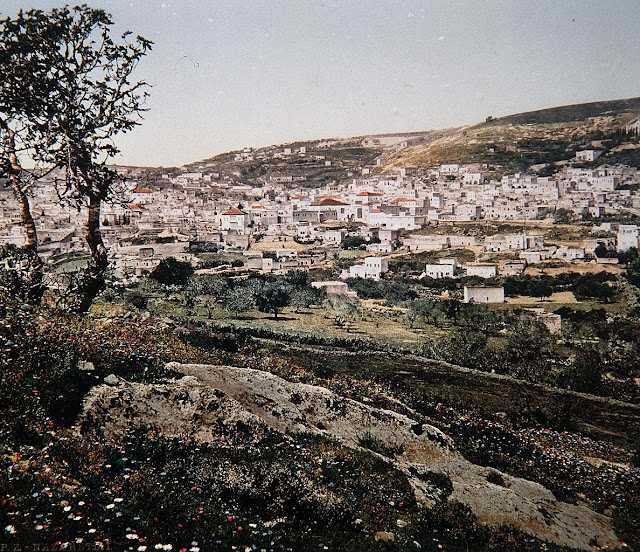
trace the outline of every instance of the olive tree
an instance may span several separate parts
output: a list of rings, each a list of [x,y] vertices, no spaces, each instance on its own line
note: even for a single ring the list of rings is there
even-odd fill
[[[225,308],[231,312],[233,312],[237,319],[241,313],[246,312],[255,307],[255,301],[254,294],[250,288],[242,286],[237,286],[232,289],[225,298]]]
[[[277,318],[279,313],[282,309],[290,304],[290,296],[286,289],[282,285],[275,283],[267,283],[258,290],[255,300],[259,311],[266,313],[273,313],[275,318]]]

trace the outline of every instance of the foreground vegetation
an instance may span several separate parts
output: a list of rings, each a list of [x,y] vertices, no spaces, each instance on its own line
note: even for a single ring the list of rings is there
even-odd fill
[[[610,465],[628,466],[638,460],[632,449],[549,430],[529,419],[521,424],[454,401],[443,394],[429,394],[390,371],[357,370],[337,357],[295,354],[246,335],[162,323],[155,319],[132,323],[136,310],[110,310],[104,302],[89,318],[32,307],[4,295],[0,309],[0,346],[3,368],[0,392],[3,406],[2,437],[1,521],[4,541],[24,547],[39,543],[108,542],[112,549],[146,550],[159,545],[176,549],[213,550],[235,546],[269,550],[323,548],[341,550],[468,550],[550,550],[559,549],[507,528],[479,526],[468,508],[447,499],[451,489],[446,476],[434,474],[433,484],[441,496],[431,509],[417,504],[405,476],[385,463],[375,443],[362,436],[364,450],[354,451],[326,439],[304,435],[295,439],[274,434],[259,442],[242,442],[235,435],[219,442],[199,445],[151,434],[131,434],[121,443],[110,446],[79,437],[72,429],[87,390],[111,372],[126,379],[151,382],[172,376],[162,368],[167,361],[226,363],[271,371],[291,380],[324,385],[341,394],[412,415],[446,430],[471,460],[549,484],[560,499],[585,500],[598,510],[613,513],[619,533],[635,545],[633,528],[638,519],[637,467],[611,471]],[[549,451],[579,461],[580,472],[546,458]],[[605,462],[586,473],[583,458],[595,456]]]

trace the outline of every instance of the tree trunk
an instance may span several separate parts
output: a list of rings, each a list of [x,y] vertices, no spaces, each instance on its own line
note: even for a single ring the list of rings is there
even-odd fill
[[[5,127],[5,152],[7,156],[8,164],[7,171],[11,189],[19,205],[21,222],[25,238],[25,242],[22,248],[28,262],[26,267],[22,264],[21,274],[15,282],[19,282],[18,286],[14,291],[17,296],[30,303],[38,304],[44,292],[43,282],[44,264],[37,252],[37,233],[35,223],[31,213],[29,199],[21,184],[22,167],[16,154],[14,131]]]
[[[31,213],[29,200],[25,192],[21,187],[19,174],[10,177],[12,191],[19,204],[21,220],[21,225],[24,231],[25,237],[24,249],[31,251],[37,255],[37,235],[35,223]]]
[[[37,254],[37,234],[34,220],[31,214],[29,199],[25,191],[22,187],[20,177],[23,170],[16,153],[15,134],[13,130],[5,128],[5,144],[8,161],[9,179],[12,191],[20,207],[21,222],[25,235],[25,240],[24,249],[31,251]]]
[[[107,250],[103,242],[100,229],[101,199],[96,193],[89,194],[88,212],[85,238],[89,247],[91,256],[87,269],[80,279],[76,300],[72,306],[72,310],[79,313],[87,312],[95,298],[105,288],[105,273],[108,266],[108,259]]]
[[[86,228],[86,239],[91,252],[91,261],[89,267],[93,274],[103,277],[108,265],[107,250],[102,239],[100,228],[101,206],[101,199],[95,194],[91,194],[89,199],[87,225]]]

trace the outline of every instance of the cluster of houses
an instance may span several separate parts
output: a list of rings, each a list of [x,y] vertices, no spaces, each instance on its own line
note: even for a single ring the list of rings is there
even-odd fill
[[[253,253],[251,246],[260,239],[288,239],[303,244],[339,245],[348,236],[348,226],[365,240],[369,258],[345,271],[347,277],[379,277],[387,270],[384,257],[400,246],[409,251],[431,251],[462,247],[489,252],[518,252],[520,262],[505,262],[503,266],[465,265],[467,273],[487,278],[552,258],[568,260],[582,259],[599,245],[595,240],[569,247],[545,246],[543,237],[523,232],[489,237],[481,243],[473,236],[416,233],[420,229],[441,224],[480,220],[529,221],[559,209],[594,217],[616,213],[640,215],[640,195],[638,189],[640,170],[622,167],[576,168],[569,165],[550,178],[524,174],[507,175],[498,180],[486,179],[483,166],[448,164],[418,173],[404,166],[389,172],[376,172],[378,167],[351,168],[341,180],[312,186],[304,174],[267,174],[249,183],[241,182],[240,173],[224,174],[213,169],[203,172],[185,170],[159,175],[151,184],[140,185],[143,169],[122,169],[131,183],[122,203],[104,204],[101,217],[103,239],[111,252],[113,264],[121,274],[150,272],[167,255],[191,262],[197,260],[188,244],[203,243],[216,249],[246,252],[246,264],[251,270],[276,271],[322,265],[327,260],[318,256],[279,252],[274,257]],[[69,254],[86,251],[82,229],[85,215],[61,203],[52,183],[53,174],[33,188],[32,209],[39,235],[41,256],[52,263]],[[235,154],[237,163],[260,160],[260,156],[305,158],[313,167],[327,164],[322,151],[328,144],[317,143],[312,147],[303,146],[258,152],[248,149]],[[23,243],[18,207],[8,190],[0,190],[0,243]],[[610,225],[609,233],[618,233],[612,244],[620,249],[639,246],[637,225]],[[429,277],[444,277],[458,268],[448,264],[425,269]],[[581,162],[597,159],[598,150],[585,150],[576,156]]]

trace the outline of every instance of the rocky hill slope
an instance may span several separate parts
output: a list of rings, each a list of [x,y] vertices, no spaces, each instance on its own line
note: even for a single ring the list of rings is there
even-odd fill
[[[596,545],[614,548],[620,545],[607,518],[585,507],[557,501],[550,491],[538,484],[472,464],[463,458],[446,435],[433,427],[418,423],[406,416],[344,398],[320,387],[288,382],[269,373],[243,368],[172,363],[166,367],[181,374],[183,378],[154,384],[133,383],[111,376],[88,394],[79,424],[82,434],[102,437],[115,444],[133,430],[144,430],[157,435],[206,442],[222,439],[241,443],[254,442],[273,430],[284,434],[321,434],[352,448],[366,448],[407,474],[417,498],[426,505],[434,504],[445,490],[434,481],[433,474],[446,474],[452,483],[450,498],[468,505],[481,523],[513,526],[538,538],[574,548],[589,550]]]
[[[624,133],[625,127],[640,117],[640,98],[564,106],[496,118],[490,117],[484,123],[459,129],[427,144],[422,144],[402,150],[389,159],[385,169],[401,166],[436,166],[447,163],[484,164],[499,171],[510,172],[528,169],[531,165],[546,164],[572,159],[578,150],[588,148],[603,150],[605,155],[597,163],[624,163],[634,165],[640,163],[640,150],[635,147],[619,147],[628,140]]]

